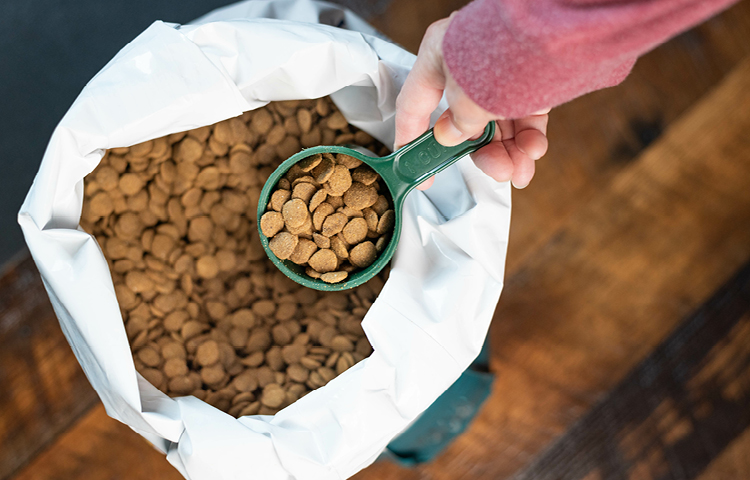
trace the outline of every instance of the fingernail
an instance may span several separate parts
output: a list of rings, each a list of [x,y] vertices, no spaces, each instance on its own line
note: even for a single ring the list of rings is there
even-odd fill
[[[434,128],[435,136],[439,143],[445,146],[453,146],[457,145],[463,141],[464,134],[455,126],[449,117],[444,117],[437,122]]]
[[[529,183],[530,182],[528,182],[524,184],[517,184],[516,182],[512,181],[511,180],[512,185],[517,189],[523,189],[527,187]]]
[[[516,146],[520,151],[528,156],[533,160],[538,160],[543,156],[538,153],[540,152],[529,152],[525,149],[521,147],[518,142],[516,142]]]

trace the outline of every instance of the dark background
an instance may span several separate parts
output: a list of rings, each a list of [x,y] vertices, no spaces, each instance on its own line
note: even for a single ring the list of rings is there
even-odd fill
[[[226,0],[146,0],[110,1],[81,0],[64,2],[48,0],[3,0],[0,9],[0,104],[0,168],[0,271],[5,263],[24,248],[23,236],[16,220],[17,213],[34,178],[52,131],[85,85],[120,49],[156,20],[185,24],[217,8],[233,3]],[[338,2],[367,18],[388,3],[382,0],[346,0]]]

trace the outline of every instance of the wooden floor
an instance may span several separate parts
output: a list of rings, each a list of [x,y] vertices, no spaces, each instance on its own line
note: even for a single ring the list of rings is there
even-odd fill
[[[491,367],[496,376],[493,392],[471,427],[432,463],[411,470],[380,462],[357,474],[355,479],[542,479],[590,480],[605,479],[750,479],[750,3],[744,2],[643,57],[623,85],[580,98],[551,112],[549,154],[539,163],[537,177],[527,189],[514,192],[513,217],[505,287],[493,322]],[[23,256],[0,280],[0,480],[181,478],[165,459],[136,434],[107,416],[64,340],[32,262]],[[462,5],[456,1],[399,0],[370,22],[393,39],[415,52],[425,26]]]

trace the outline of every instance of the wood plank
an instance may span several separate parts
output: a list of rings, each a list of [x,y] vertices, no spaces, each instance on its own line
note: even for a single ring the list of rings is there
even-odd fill
[[[531,187],[515,196],[509,277],[519,271],[526,275],[527,257],[537,250],[551,248],[550,237],[571,222],[571,213],[606,189],[610,180],[629,167],[628,163],[644,148],[649,137],[658,137],[662,128],[668,125],[722,77],[747,50],[748,45],[739,39],[747,39],[750,5],[743,1],[713,22],[699,28],[697,36],[680,37],[640,61],[633,74],[622,86],[582,98],[555,111],[550,132],[551,150]],[[509,338],[496,345],[505,349],[504,342],[521,344],[511,358],[497,358],[492,365],[504,368],[493,399],[505,405],[498,415],[516,426],[498,440],[495,415],[487,415],[486,409],[478,423],[481,435],[457,442],[446,455],[464,455],[466,451],[479,453],[485,461],[501,452],[499,463],[515,455],[524,466],[534,454],[534,450],[525,446],[546,443],[538,441],[539,430],[546,431],[546,438],[554,438],[584,413],[590,404],[602,395],[604,386],[582,400],[572,394],[561,403],[558,397],[565,396],[557,384],[539,380],[523,361],[536,347],[524,350],[524,335],[536,335],[535,331],[520,331],[514,328],[505,331]],[[385,25],[374,22],[381,30],[414,51],[422,34],[419,26],[445,16],[456,7],[449,1],[428,5],[421,2],[394,2],[384,17],[398,18],[400,23]],[[373,474],[384,473],[383,478],[429,478],[431,470],[406,471],[385,463],[372,468]],[[470,473],[477,470],[463,463],[451,478],[478,478]],[[56,401],[53,405],[74,406],[78,388],[72,388],[73,399]],[[62,337],[54,319],[48,317],[47,324],[55,327],[45,335]],[[693,303],[681,304],[680,297],[667,300],[687,311]],[[529,425],[530,433],[521,428],[528,418],[538,414],[539,418]],[[20,465],[25,457],[22,448],[20,457],[6,454]],[[124,468],[117,475],[141,479]],[[556,342],[570,341],[558,333],[552,337]],[[582,347],[573,343],[570,349],[573,355]],[[59,345],[72,357],[64,340]],[[0,357],[0,368],[4,372],[6,362]],[[611,113],[603,122],[601,111]],[[7,445],[6,437],[0,436],[0,444]],[[577,372],[581,365],[574,365],[570,371]],[[5,343],[0,343],[0,356],[4,350]],[[46,433],[35,440],[44,442]],[[690,70],[690,82],[683,81]],[[554,392],[550,401],[543,397]],[[108,450],[103,442],[98,448]],[[52,421],[48,425],[63,426]]]
[[[750,429],[747,429],[744,433],[723,451],[720,456],[715,459],[701,475],[697,477],[697,480],[734,480],[746,478],[750,478]]]
[[[595,92],[558,107],[551,112],[548,135],[550,142],[549,152],[538,164],[536,177],[524,191],[514,191],[513,219],[507,266],[507,271],[512,272],[539,248],[548,242],[570,215],[605,189],[611,180],[631,162],[673,122],[713,88],[750,52],[750,2],[739,2],[730,9],[668,42],[639,59],[629,77],[620,86]]]
[[[81,369],[62,333],[40,279],[39,273],[27,253],[16,265],[11,265],[0,279],[0,383],[3,387],[0,391],[0,446],[0,479],[7,478],[96,403],[97,398]]]
[[[183,478],[166,460],[163,454],[156,450],[144,439],[124,425],[108,417],[102,405],[96,405],[75,426],[64,433],[44,452],[14,477],[14,480],[50,480],[65,479],[110,480],[123,478],[140,479],[179,480]]]
[[[509,277],[493,324],[493,369],[498,373],[495,390],[474,425],[433,464],[419,469],[436,479],[461,478],[507,478],[523,469],[534,457],[586,413],[694,309],[750,258],[750,108],[750,61],[749,57],[719,86],[615,178],[606,191],[568,219],[564,227]],[[359,474],[358,479],[380,478],[382,466]],[[400,472],[397,477],[390,472],[390,478],[417,478],[418,473]]]
[[[513,478],[517,480],[579,480],[593,473],[601,474],[605,478],[694,478],[709,465],[718,454],[750,426],[750,262],[695,313],[694,313],[579,421]]]
[[[371,25],[409,51],[416,53],[418,49],[425,31],[430,24],[436,21],[449,16],[452,12],[461,8],[470,2],[463,0],[433,0],[429,2],[414,0],[391,1],[385,11],[368,19]]]

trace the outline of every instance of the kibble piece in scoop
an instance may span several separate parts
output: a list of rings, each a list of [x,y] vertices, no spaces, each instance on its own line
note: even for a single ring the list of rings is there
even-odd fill
[[[295,248],[299,240],[297,236],[287,232],[280,232],[269,241],[269,247],[271,250],[279,259],[284,260],[289,259]]]
[[[284,219],[282,214],[276,211],[265,212],[261,218],[260,225],[263,234],[270,238],[274,236],[284,228],[285,224]]]
[[[377,256],[377,252],[375,246],[372,242],[368,241],[359,244],[352,249],[349,254],[349,258],[352,264],[358,267],[363,268],[367,267],[374,262]]]
[[[302,226],[309,216],[309,211],[305,202],[299,198],[295,198],[286,202],[282,209],[282,213],[284,222],[288,228],[297,228]]]

